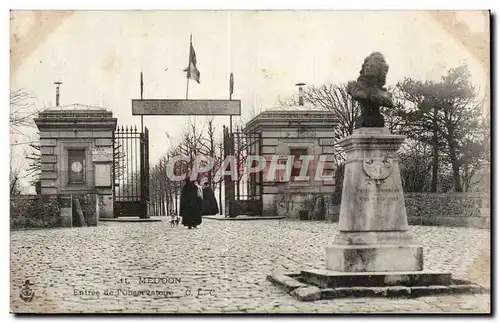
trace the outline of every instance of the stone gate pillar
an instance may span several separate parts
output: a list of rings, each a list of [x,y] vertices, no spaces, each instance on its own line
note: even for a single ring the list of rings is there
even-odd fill
[[[62,106],[45,110],[34,119],[40,133],[41,167],[41,195],[56,195],[84,199],[86,203],[95,203],[96,217],[113,217],[113,132],[116,127],[117,119],[112,117],[112,112],[99,108],[75,104],[68,106]],[[63,223],[71,223],[70,214],[64,212]],[[97,218],[88,225],[97,224]]]
[[[334,129],[338,123],[338,119],[330,111],[318,110],[270,110],[261,113],[247,123],[244,131],[247,135],[254,134],[260,134],[260,140],[252,150],[265,158],[267,163],[266,167],[262,172],[262,177],[257,177],[257,190],[262,198],[264,216],[283,216],[287,218],[309,220],[309,219],[326,220],[327,207],[324,201],[329,201],[335,190],[335,181],[334,174],[335,170],[336,154],[335,146],[336,142]],[[271,167],[273,159],[287,169],[276,170]],[[299,176],[304,162],[305,176]],[[312,159],[305,161],[300,159],[307,156]],[[288,171],[291,176],[288,180],[285,175]]]

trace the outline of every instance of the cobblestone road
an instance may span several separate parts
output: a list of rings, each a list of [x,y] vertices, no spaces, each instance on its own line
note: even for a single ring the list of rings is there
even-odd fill
[[[309,302],[299,302],[265,280],[267,275],[276,271],[288,273],[311,267],[324,268],[324,246],[332,241],[337,228],[336,224],[321,222],[273,221],[218,221],[205,219],[201,227],[192,231],[181,227],[172,229],[167,222],[133,223],[101,222],[98,227],[25,231],[11,232],[11,311],[55,313],[64,312],[140,312],[144,313],[201,312],[276,312],[285,313],[308,312],[423,312],[427,313],[446,312],[490,312],[490,295],[471,295],[428,297],[409,299],[360,298]],[[411,231],[418,243],[424,246],[425,269],[449,271],[457,278],[470,279],[485,286],[490,284],[489,247],[489,230],[465,228],[429,227],[412,226]],[[20,287],[27,278],[31,281],[36,294],[32,302],[25,302],[19,298]],[[171,277],[170,281],[164,283],[149,281],[145,277]]]

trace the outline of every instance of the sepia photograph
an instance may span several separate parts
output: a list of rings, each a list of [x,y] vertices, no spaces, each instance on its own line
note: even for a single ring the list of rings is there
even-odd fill
[[[10,108],[9,113],[9,305],[11,314],[441,314],[492,314],[491,113],[491,12],[487,10],[44,10],[11,9],[9,13]]]

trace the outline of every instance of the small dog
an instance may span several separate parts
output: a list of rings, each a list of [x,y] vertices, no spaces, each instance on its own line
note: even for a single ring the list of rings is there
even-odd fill
[[[180,221],[180,217],[177,215],[173,213],[170,216],[170,223],[172,228],[178,226]]]

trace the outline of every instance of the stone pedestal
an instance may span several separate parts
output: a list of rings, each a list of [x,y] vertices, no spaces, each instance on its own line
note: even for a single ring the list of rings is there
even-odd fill
[[[344,176],[342,200],[339,219],[339,232],[332,245],[326,247],[326,268],[330,270],[347,272],[423,271],[423,249],[412,242],[412,237],[407,233],[408,225],[400,174],[397,152],[405,138],[404,136],[392,135],[387,128],[359,128],[354,131],[353,135],[338,143],[346,151],[347,159]]]

